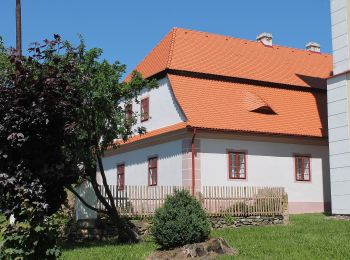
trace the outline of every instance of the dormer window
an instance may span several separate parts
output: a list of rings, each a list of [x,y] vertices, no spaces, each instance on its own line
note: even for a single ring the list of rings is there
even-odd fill
[[[272,109],[272,108],[267,105],[263,106],[262,106],[253,110],[250,111],[253,112],[264,114],[272,115],[276,114]]]
[[[278,114],[271,108],[272,107],[260,97],[254,93],[247,91],[246,91],[243,96],[243,97],[242,101],[245,107],[248,111],[257,113],[269,115],[273,115]]]
[[[149,120],[149,99],[148,97],[141,100],[141,122],[144,122]]]

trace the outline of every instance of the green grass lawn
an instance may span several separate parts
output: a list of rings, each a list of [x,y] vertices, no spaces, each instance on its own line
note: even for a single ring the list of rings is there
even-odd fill
[[[296,215],[290,217],[291,223],[285,226],[243,227],[244,228],[215,230],[212,234],[213,236],[224,237],[229,244],[239,250],[239,255],[234,259],[350,259],[350,221],[343,221],[327,219],[323,214],[306,214],[304,215]],[[64,248],[61,259],[95,260],[102,259],[143,259],[158,247],[151,241],[145,242],[133,245],[117,245],[102,243],[76,245]],[[229,257],[221,257],[218,259],[232,259]],[[4,220],[0,216],[0,221]]]
[[[235,229],[227,229],[217,230],[213,232],[213,236],[224,237],[230,245],[238,249],[240,253],[235,259],[350,259],[350,221],[342,221],[326,219],[324,215],[319,214],[290,216],[291,224],[284,226],[247,227]],[[79,246],[64,249],[62,259],[142,259],[157,248],[153,242],[149,241],[135,245],[99,245]],[[219,259],[232,259],[228,257],[222,257]]]
[[[133,245],[123,245],[101,244],[86,244],[82,246],[75,246],[71,248],[63,250],[63,253],[61,259],[78,260],[97,260],[101,259],[105,260],[114,259],[128,259],[132,260],[143,259],[148,256],[151,252],[157,248],[153,242],[149,241]]]
[[[269,226],[254,228],[244,228],[233,230],[217,230],[213,232],[214,236],[224,237],[230,245],[236,248],[240,251],[239,255],[236,259],[350,259],[350,221],[343,221],[326,219],[325,215],[312,215],[307,214],[303,215],[290,216],[291,224],[284,226]],[[219,259],[231,259],[226,256]]]

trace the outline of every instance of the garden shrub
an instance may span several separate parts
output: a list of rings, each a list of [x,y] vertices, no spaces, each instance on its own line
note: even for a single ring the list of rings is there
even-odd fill
[[[174,195],[167,198],[163,206],[156,210],[151,231],[156,243],[165,249],[181,246],[192,243],[205,241],[208,237],[210,232],[210,225],[205,213],[198,200],[191,196],[188,191],[182,190],[180,191],[176,191]]]
[[[44,259],[57,259],[61,253],[60,249],[56,244],[59,236],[56,222],[52,216],[43,218],[41,222],[38,219],[36,215],[40,215],[43,214],[34,207],[33,207],[23,211],[27,214],[29,210],[31,216],[29,219],[18,221],[12,224],[6,221],[1,230],[3,237],[0,243],[0,259],[25,259],[29,260]]]

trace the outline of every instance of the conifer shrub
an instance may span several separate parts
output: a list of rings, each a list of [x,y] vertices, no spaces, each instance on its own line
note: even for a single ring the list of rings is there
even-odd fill
[[[169,196],[162,207],[156,210],[153,220],[153,225],[151,231],[156,243],[165,249],[181,246],[192,243],[201,242],[205,241],[208,237],[210,233],[210,224],[202,207],[198,200],[190,195],[188,191],[185,190],[175,191],[174,196]]]

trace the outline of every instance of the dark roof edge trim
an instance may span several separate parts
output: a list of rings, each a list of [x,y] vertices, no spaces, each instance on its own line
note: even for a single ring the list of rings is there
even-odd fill
[[[292,85],[277,83],[273,82],[269,82],[243,78],[226,76],[213,74],[204,73],[182,70],[170,69],[166,69],[159,72],[149,77],[150,78],[160,79],[166,77],[167,74],[203,79],[220,81],[236,83],[248,84],[252,85],[268,87],[273,88],[277,88],[307,92],[319,92],[326,93],[326,89],[308,87]]]
[[[187,128],[196,128],[197,130],[201,130],[211,132],[212,132],[233,133],[238,134],[256,136],[263,136],[276,137],[297,138],[304,138],[316,140],[328,140],[328,136],[314,136],[306,135],[294,134],[278,133],[274,133],[264,132],[239,130],[221,129],[204,127],[194,126],[188,125]]]

